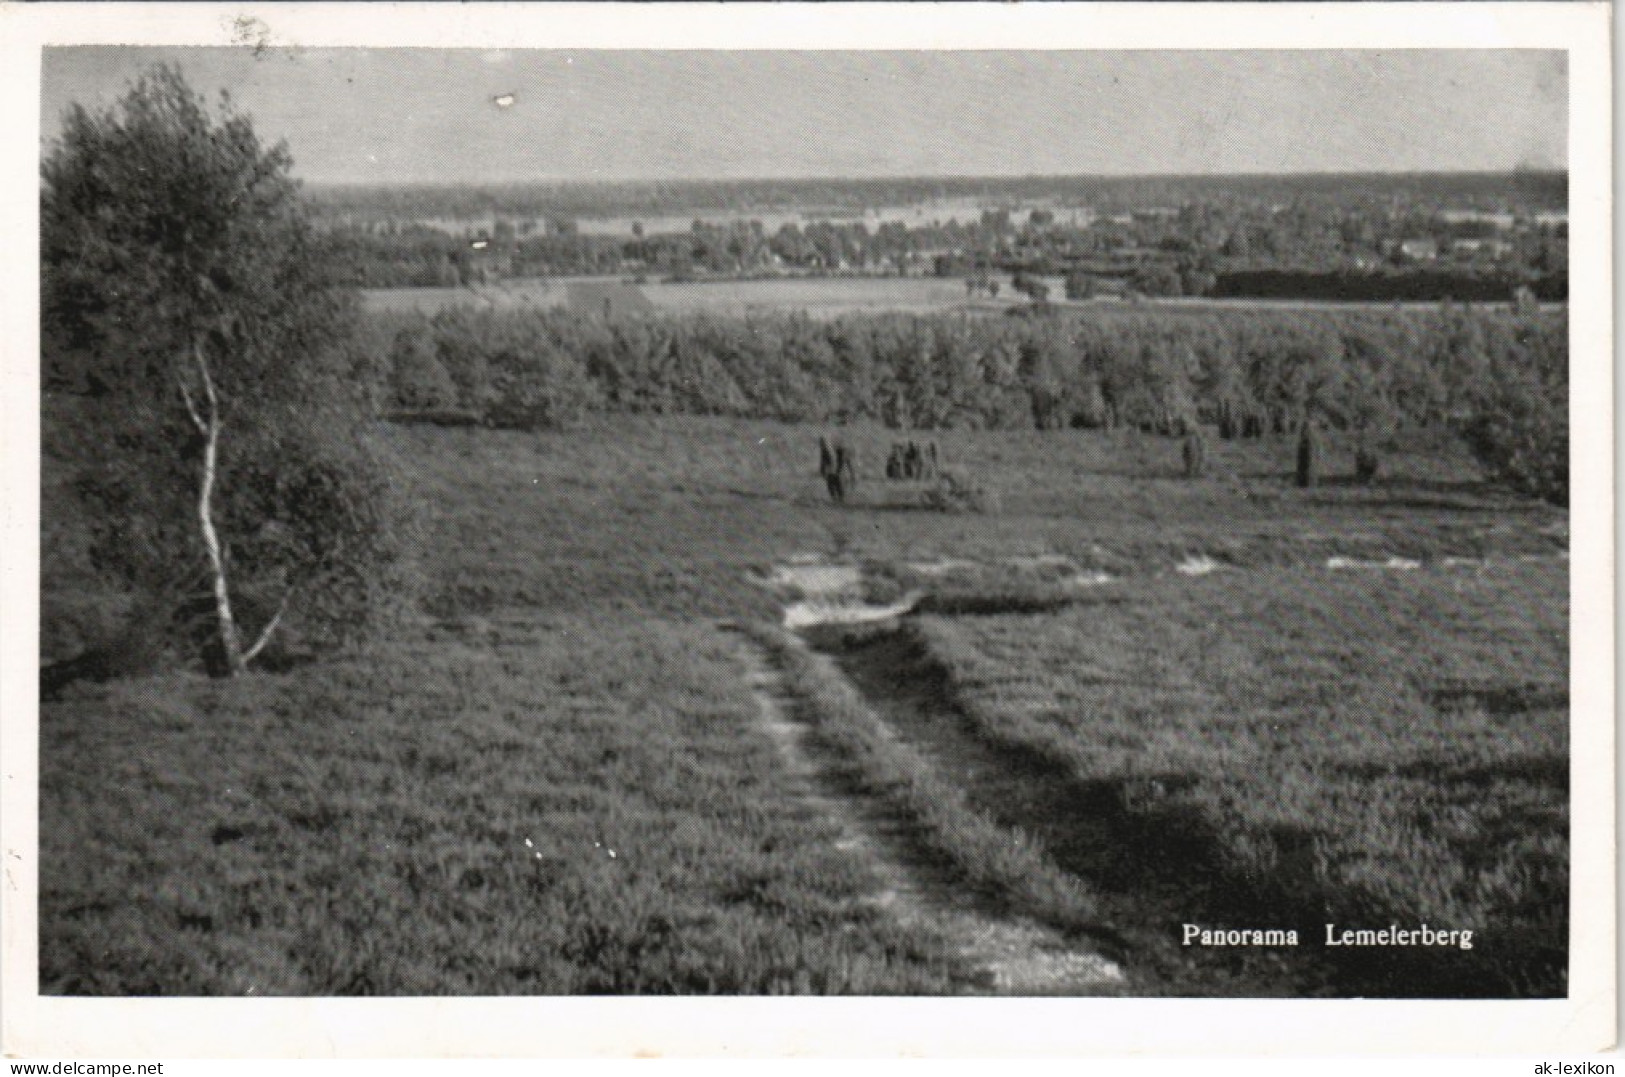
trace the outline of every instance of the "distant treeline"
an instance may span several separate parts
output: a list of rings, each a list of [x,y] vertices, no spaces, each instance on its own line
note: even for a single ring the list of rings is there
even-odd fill
[[[1378,454],[1404,428],[1446,427],[1465,437],[1495,473],[1532,492],[1558,500],[1567,497],[1567,314],[1475,310],[1197,313],[1123,311],[1105,317],[987,318],[866,314],[821,322],[796,314],[731,318],[704,315],[609,320],[566,310],[494,312],[458,308],[434,316],[373,314],[356,355],[356,375],[376,387],[380,410],[428,413],[518,429],[565,425],[586,411],[715,414],[822,423],[872,420],[898,429],[985,428],[1136,428],[1170,435],[1206,427],[1222,438],[1288,433],[1308,422],[1344,432],[1369,453]]]
[[[647,216],[817,208],[857,211],[870,207],[958,199],[1021,204],[1053,200],[1113,213],[1145,207],[1234,200],[1280,203],[1316,202],[1375,207],[1451,205],[1492,209],[1512,204],[1557,211],[1567,207],[1567,172],[1526,170],[1507,173],[1441,173],[1201,176],[904,177],[861,179],[803,179],[475,185],[310,185],[306,192],[319,215],[372,221],[487,216],[546,218],[586,216]]]

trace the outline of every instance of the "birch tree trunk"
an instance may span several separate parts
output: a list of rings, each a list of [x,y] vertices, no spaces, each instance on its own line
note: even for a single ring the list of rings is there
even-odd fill
[[[216,612],[217,628],[228,674],[235,676],[247,670],[247,660],[231,607],[229,581],[224,552],[213,518],[213,493],[217,478],[219,437],[223,427],[218,398],[201,345],[194,342],[193,357],[203,389],[206,413],[200,412],[181,381],[181,391],[194,424],[205,440],[197,506],[200,529],[210,564]]]

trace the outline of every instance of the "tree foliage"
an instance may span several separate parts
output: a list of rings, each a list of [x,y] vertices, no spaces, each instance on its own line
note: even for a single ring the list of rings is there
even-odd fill
[[[1497,478],[1520,491],[1566,507],[1569,496],[1569,381],[1567,345],[1555,328],[1532,324],[1523,326],[1507,348],[1490,349],[1487,376],[1477,391],[1475,405],[1465,428],[1467,442],[1486,469]]]
[[[250,123],[224,96],[215,110],[193,92],[176,69],[162,65],[144,75],[113,108],[95,114],[75,105],[43,167],[41,204],[43,360],[47,389],[79,395],[80,430],[51,432],[76,475],[79,497],[91,520],[90,556],[103,578],[142,597],[161,616],[144,629],[203,644],[222,670],[239,671],[284,627],[310,638],[344,636],[362,628],[379,608],[379,585],[398,562],[388,524],[387,475],[362,439],[346,381],[346,340],[354,321],[354,298],[334,285],[329,251],[309,227],[285,146],[262,147]]]

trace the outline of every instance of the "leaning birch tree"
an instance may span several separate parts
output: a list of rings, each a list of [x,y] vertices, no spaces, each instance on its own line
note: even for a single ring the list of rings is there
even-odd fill
[[[159,66],[140,78],[114,107],[96,114],[73,106],[42,168],[42,344],[46,387],[79,398],[81,491],[97,512],[90,544],[98,569],[157,600],[165,630],[206,625],[200,639],[212,668],[231,675],[248,669],[292,617],[314,636],[354,628],[369,617],[393,559],[384,474],[362,438],[338,358],[353,320],[353,297],[335,285],[331,259],[307,219],[285,145],[262,146],[250,122],[224,95],[215,109],[192,91],[176,67]]]

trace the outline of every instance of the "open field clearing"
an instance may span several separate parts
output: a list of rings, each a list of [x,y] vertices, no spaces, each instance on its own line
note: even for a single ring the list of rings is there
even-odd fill
[[[659,312],[676,314],[703,313],[735,317],[749,314],[802,312],[820,318],[874,312],[925,314],[945,312],[1001,314],[1028,301],[1012,288],[1009,276],[990,275],[1001,282],[1000,296],[968,295],[963,279],[926,277],[836,277],[676,282],[650,281],[635,286]],[[621,278],[585,277],[517,280],[469,287],[368,289],[363,292],[365,306],[369,311],[434,313],[447,307],[464,306],[502,310],[554,308],[570,304],[570,285],[617,283]],[[1116,311],[1218,312],[1251,310],[1298,311],[1437,309],[1437,302],[1383,302],[1245,298],[1182,298],[1127,301],[1114,298],[1068,300],[1060,277],[1037,278],[1049,288],[1049,304],[1056,309],[1106,315]],[[1541,304],[1546,311],[1563,310],[1564,304]]]
[[[956,279],[918,278],[831,278],[642,283],[636,286],[659,311],[673,313],[706,313],[735,316],[759,312],[802,311],[821,318],[863,312],[929,313],[947,311],[1001,312],[1022,298],[1006,290],[1009,300],[968,299],[963,281]],[[569,304],[571,283],[603,284],[606,278],[550,278],[465,288],[418,288],[369,290],[364,293],[367,309],[381,311],[415,311],[431,314],[447,306],[466,305],[501,309],[544,308]]]
[[[349,654],[226,682],[173,673],[70,685],[42,708],[41,988],[48,993],[1099,993],[1212,995],[1562,993],[1566,843],[1567,513],[1487,486],[1459,447],[1421,442],[1396,452],[1376,484],[1293,489],[1291,437],[1215,442],[1206,479],[1180,478],[1179,441],[1131,432],[939,431],[943,459],[999,492],[999,513],[937,512],[921,506],[926,484],[878,478],[893,430],[847,427],[862,478],[845,507],[830,504],[816,471],[818,427],[727,419],[619,416],[545,434],[381,423],[375,430],[421,509],[417,540],[428,585],[422,617]],[[1481,946],[1390,966],[1337,958],[1319,939],[1327,920],[1474,929]],[[1183,922],[1311,930],[1295,951],[1181,947]],[[818,625],[844,603],[890,608],[890,619],[848,629]],[[73,587],[46,587],[47,618],[73,615]],[[780,627],[798,601],[821,609],[799,634]],[[1328,442],[1326,474],[1348,472],[1347,447]]]

